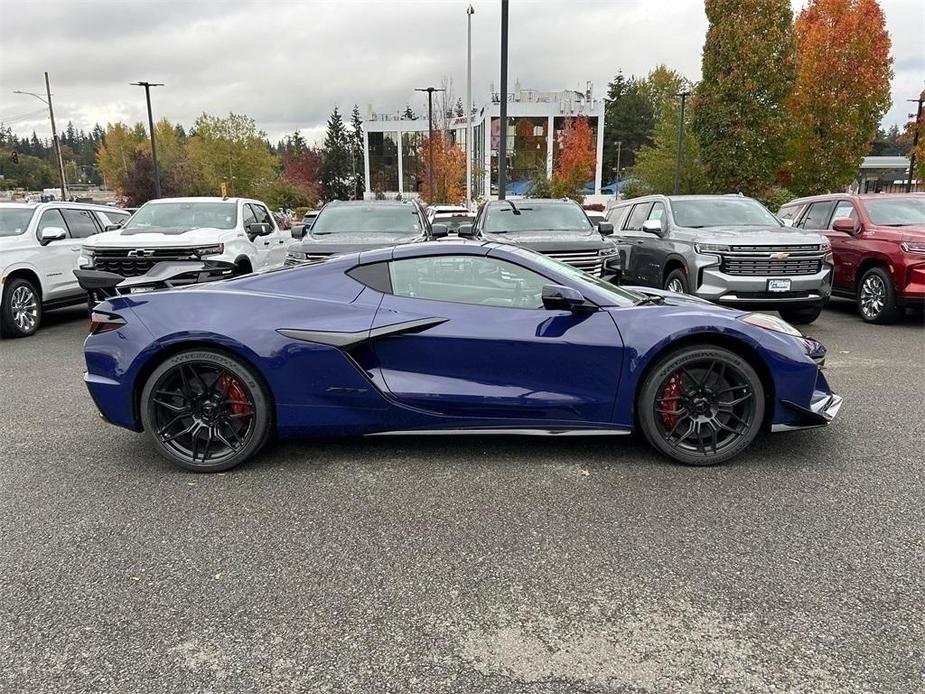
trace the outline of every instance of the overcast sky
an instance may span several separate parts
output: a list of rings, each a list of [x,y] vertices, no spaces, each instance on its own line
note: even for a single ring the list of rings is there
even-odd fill
[[[167,83],[152,92],[155,118],[166,117],[189,126],[200,113],[225,114],[232,110],[252,116],[273,141],[298,128],[311,142],[320,140],[327,116],[335,105],[348,112],[356,102],[365,118],[368,107],[384,113],[402,109],[407,102],[420,113],[422,98],[413,88],[439,84],[444,75],[453,80],[456,95],[465,98],[467,2],[463,0],[375,1],[203,0],[180,2],[169,0],[0,0],[0,120],[20,133],[50,134],[44,106],[33,98],[10,93],[15,89],[43,92],[43,70],[50,72],[56,117],[61,126],[70,120],[83,129],[117,120],[134,122],[145,118],[143,90],[127,83],[140,80]],[[512,0],[510,14],[509,81],[542,90],[581,89],[590,80],[599,96],[615,73],[644,75],[660,62],[698,80],[706,22],[702,0]],[[925,85],[925,4],[922,0],[881,0],[892,39],[895,77],[892,86],[893,105],[885,119],[886,125],[905,122],[911,106],[904,100],[915,97]],[[485,102],[491,85],[499,85],[500,0],[473,0],[473,102]],[[805,3],[794,0],[795,11]]]

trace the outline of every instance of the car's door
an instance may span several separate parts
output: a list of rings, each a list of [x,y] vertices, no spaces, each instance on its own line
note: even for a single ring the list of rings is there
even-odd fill
[[[242,203],[241,216],[243,228],[254,249],[255,256],[254,261],[254,270],[266,268],[270,257],[270,244],[266,237],[260,236],[253,236],[249,231],[249,225],[257,222],[256,215],[250,203]]]
[[[834,260],[834,274],[833,281],[835,286],[842,289],[852,289],[856,270],[862,258],[862,250],[855,234],[831,229],[834,221],[840,219],[851,219],[855,224],[855,228],[859,230],[860,222],[856,208],[850,200],[839,200],[836,205],[826,229],[822,231],[832,245]]]
[[[43,229],[54,227],[64,228],[68,236],[64,239],[51,241],[43,247],[43,263],[45,290],[45,300],[57,300],[81,294],[81,290],[73,273],[81,246],[87,238],[99,232],[100,228],[91,212],[84,209],[63,209],[54,208],[45,210],[39,220],[36,233],[40,241]]]
[[[401,403],[439,415],[484,420],[508,419],[541,423],[610,423],[623,355],[622,340],[608,312],[593,309],[577,312],[544,309],[541,294],[550,280],[522,266],[484,254],[484,248],[481,255],[458,254],[394,258],[388,265],[390,290],[385,295],[374,320],[373,333],[403,325],[417,325],[414,330],[371,342],[377,376],[391,396]]]
[[[643,235],[642,241],[636,245],[633,251],[635,271],[641,284],[648,286],[662,288],[663,272],[669,255],[671,251],[671,242],[666,238],[655,233],[640,230],[638,233]],[[645,221],[659,221],[664,229],[668,229],[667,211],[664,202],[657,201],[652,204]]]
[[[267,267],[279,267],[285,262],[287,241],[292,239],[290,234],[284,234],[278,227],[272,215],[266,207],[257,203],[250,203],[257,222],[269,224],[272,230],[270,234],[255,241],[256,244],[262,239],[264,247],[268,249],[267,262]]]
[[[623,280],[623,284],[646,284],[644,270],[645,254],[642,250],[643,246],[654,238],[653,234],[643,231],[642,226],[652,209],[653,203],[649,201],[634,204],[626,219],[622,229],[616,231],[617,242],[626,246],[626,255]]]

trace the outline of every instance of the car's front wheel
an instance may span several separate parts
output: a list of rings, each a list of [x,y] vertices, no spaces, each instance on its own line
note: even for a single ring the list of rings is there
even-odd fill
[[[882,324],[894,323],[900,317],[901,309],[897,303],[892,281],[887,271],[879,267],[875,267],[866,271],[860,280],[857,299],[858,309],[862,319],[869,323]]]
[[[678,268],[673,270],[666,276],[665,280],[664,289],[677,293],[685,294],[688,293],[689,286],[686,272],[682,269]]]
[[[249,366],[223,352],[195,349],[174,355],[158,366],[148,378],[141,395],[142,423],[158,451],[172,462],[188,470],[203,472],[213,472],[227,470],[243,462],[257,452],[267,442],[271,427],[270,399],[255,371]]]
[[[30,336],[35,333],[41,323],[42,311],[41,295],[35,286],[28,280],[21,278],[14,278],[3,285],[2,297],[0,297],[0,333],[4,337],[13,338]]]
[[[781,317],[786,321],[795,325],[800,325],[809,324],[813,322],[818,318],[824,308],[820,305],[818,306],[783,309],[779,311]]]
[[[748,447],[761,428],[765,410],[765,397],[763,385],[757,373],[743,358],[724,348],[705,345],[685,347],[664,357],[649,372],[640,390],[637,405],[638,418],[643,434],[656,449],[683,464],[702,466],[713,465],[727,461]]]

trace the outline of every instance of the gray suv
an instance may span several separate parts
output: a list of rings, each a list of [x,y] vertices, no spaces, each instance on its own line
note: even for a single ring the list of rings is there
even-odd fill
[[[821,234],[787,227],[756,200],[738,195],[691,195],[675,196],[653,195],[618,203],[609,210],[607,218],[613,225],[622,260],[623,283],[655,287],[690,294],[731,307],[753,310],[777,310],[786,321],[797,324],[811,323],[817,318],[832,292],[833,260],[830,243]]]

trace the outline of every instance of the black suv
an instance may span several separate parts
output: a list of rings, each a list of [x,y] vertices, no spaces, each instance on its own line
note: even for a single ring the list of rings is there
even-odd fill
[[[428,241],[447,235],[446,228],[438,224],[431,225],[419,203],[415,201],[332,201],[323,207],[307,231],[293,229],[292,236],[300,239],[300,243],[291,245],[288,250],[286,265],[294,265],[321,260],[336,254],[356,252],[406,243]]]
[[[603,279],[617,281],[620,275],[618,248],[612,239],[607,238],[613,231],[612,224],[605,222],[593,225],[580,205],[568,199],[523,199],[485,202],[479,210],[471,234],[476,238],[522,246],[559,260]]]

